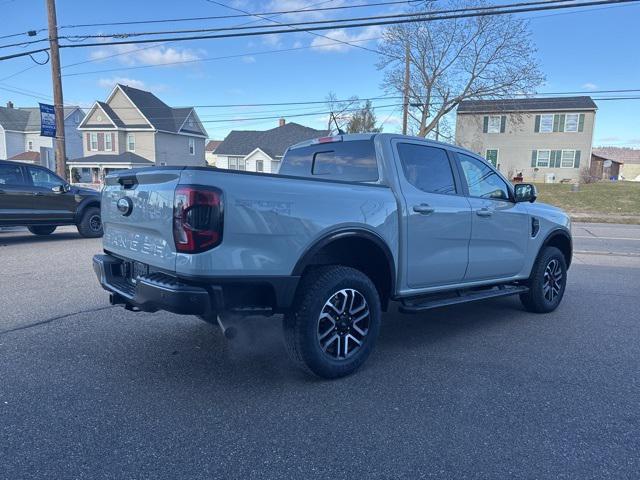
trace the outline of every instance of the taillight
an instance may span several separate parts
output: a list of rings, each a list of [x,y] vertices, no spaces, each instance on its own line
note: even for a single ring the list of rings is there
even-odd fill
[[[221,243],[223,231],[223,210],[222,191],[217,188],[193,185],[180,185],[175,191],[173,215],[173,229],[175,246],[178,252],[189,253],[199,253],[215,247]]]

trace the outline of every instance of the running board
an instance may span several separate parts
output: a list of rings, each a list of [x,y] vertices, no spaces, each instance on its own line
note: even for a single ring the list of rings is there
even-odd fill
[[[422,297],[409,300],[404,300],[399,308],[402,313],[416,313],[436,308],[471,302],[523,293],[527,292],[529,288],[525,286],[521,286],[501,285],[490,289],[480,290],[461,290],[455,291],[452,295],[445,297],[441,295],[435,294],[430,297]]]

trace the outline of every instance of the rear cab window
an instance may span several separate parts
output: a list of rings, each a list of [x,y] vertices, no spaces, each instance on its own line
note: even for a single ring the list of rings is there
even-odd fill
[[[21,167],[17,165],[7,164],[0,164],[0,187],[5,186],[7,187],[12,186],[21,186],[26,184]]]
[[[378,167],[373,139],[342,141],[316,144],[290,149],[286,154],[283,159],[279,174],[292,176],[358,182],[376,182],[379,178]]]

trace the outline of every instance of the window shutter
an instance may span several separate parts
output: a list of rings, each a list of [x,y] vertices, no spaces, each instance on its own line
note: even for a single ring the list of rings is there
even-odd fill
[[[484,116],[483,119],[483,133],[488,133],[488,124],[489,120],[488,116]]]
[[[578,130],[579,132],[583,132],[584,126],[585,115],[581,113],[579,116]]]
[[[500,132],[503,133],[505,132],[506,124],[506,116],[504,115],[502,116],[501,117],[501,123]]]
[[[535,125],[534,132],[538,133],[540,130],[540,115],[536,115],[535,118]]]
[[[531,165],[531,167],[536,167],[537,159],[537,150],[532,150]]]
[[[87,146],[86,150],[89,151],[91,150],[91,140],[90,133],[86,133],[87,144],[86,144]]]
[[[558,168],[561,166],[562,151],[560,150],[556,150],[555,153],[555,167]]]
[[[104,151],[104,133],[100,132],[97,134],[98,146],[98,151]]]
[[[559,130],[559,125],[560,115],[556,114],[554,114],[553,121],[553,132],[558,132]]]
[[[566,116],[565,114],[562,114],[558,117],[560,117],[559,122],[559,132],[564,132],[565,128],[565,124]]]
[[[579,168],[580,164],[580,151],[578,150],[575,151],[574,168]]]

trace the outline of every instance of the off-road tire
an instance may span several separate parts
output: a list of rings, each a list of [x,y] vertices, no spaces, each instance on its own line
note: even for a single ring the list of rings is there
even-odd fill
[[[103,231],[100,214],[100,209],[97,207],[89,207],[84,212],[80,221],[77,225],[77,229],[81,236],[88,238],[95,238],[102,237]],[[99,228],[95,218],[99,221]]]
[[[28,229],[32,234],[40,236],[44,236],[49,235],[55,231],[57,227],[55,226],[50,226],[46,225],[44,226],[29,226]]]
[[[353,373],[364,363],[373,349],[379,332],[381,320],[381,308],[379,294],[373,282],[363,273],[353,268],[344,266],[323,266],[311,270],[303,276],[296,294],[291,312],[285,314],[283,321],[284,336],[288,354],[294,363],[308,373],[327,379],[339,378]],[[350,356],[338,359],[330,356],[322,347],[318,332],[320,317],[328,302],[342,291],[354,291],[362,297],[369,312],[367,319],[367,332]],[[353,344],[352,340],[346,339],[346,345]],[[337,341],[338,351],[340,347],[340,341]]]
[[[536,313],[548,313],[553,311],[557,308],[561,301],[565,292],[567,277],[567,271],[566,262],[564,256],[560,250],[554,247],[546,247],[538,256],[532,270],[531,275],[527,283],[529,287],[529,291],[520,295],[520,299],[526,310]],[[558,292],[554,295],[549,295],[548,290],[545,292],[545,286],[549,280],[550,270],[561,272],[561,277],[559,281],[552,284],[551,289],[557,284]]]

